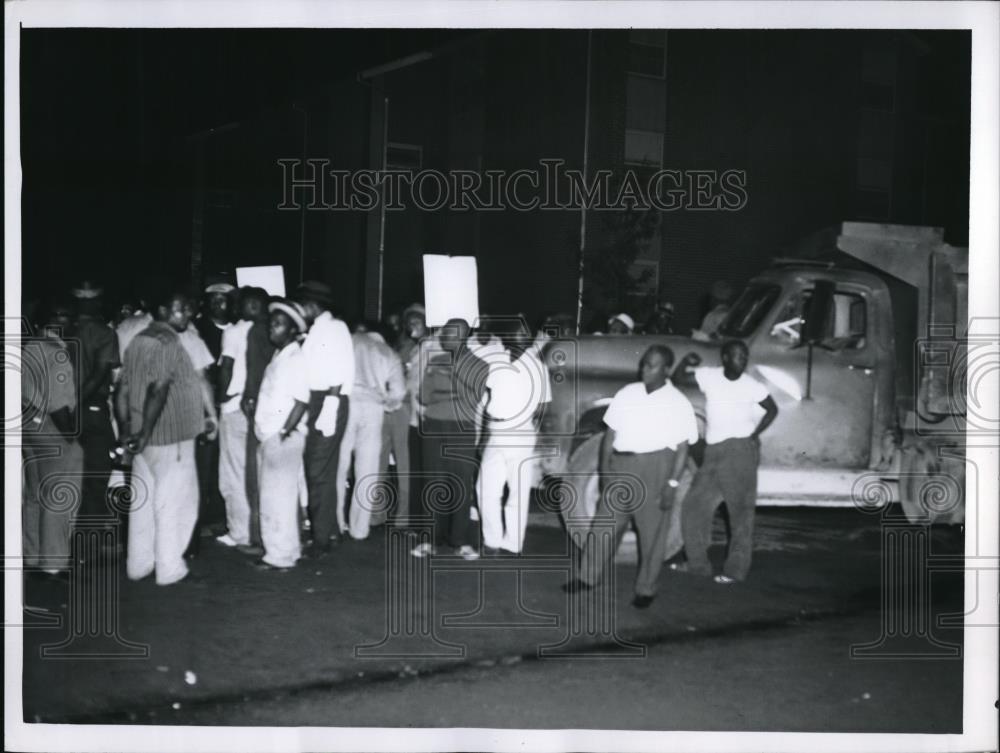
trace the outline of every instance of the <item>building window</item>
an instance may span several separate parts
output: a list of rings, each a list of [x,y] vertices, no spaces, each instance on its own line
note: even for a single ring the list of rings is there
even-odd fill
[[[861,189],[887,192],[891,190],[892,164],[890,160],[866,158],[862,157],[857,160],[857,186]]]
[[[414,145],[390,142],[387,146],[386,162],[388,170],[397,170],[413,172],[421,170],[422,164],[422,147]]]
[[[634,130],[626,130],[625,137],[625,156],[624,160],[627,164],[658,168],[662,166],[663,150],[663,133]]]
[[[661,30],[636,29],[629,32],[628,58],[628,72],[645,76],[664,78],[666,66],[666,32]]]

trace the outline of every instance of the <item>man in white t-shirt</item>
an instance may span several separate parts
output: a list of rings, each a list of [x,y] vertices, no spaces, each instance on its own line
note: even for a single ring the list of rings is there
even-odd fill
[[[248,334],[255,320],[259,319],[266,304],[266,298],[255,291],[245,288],[240,290],[239,303],[241,319],[223,332],[219,363],[220,427],[220,456],[219,487],[225,502],[228,533],[218,538],[219,542],[229,546],[250,546],[250,534],[251,510],[246,484],[248,417],[241,405],[247,374],[247,355]]]
[[[522,551],[528,519],[530,492],[534,484],[537,432],[541,413],[551,400],[551,390],[547,368],[531,347],[531,335],[524,326],[503,341],[504,349],[499,351],[482,348],[480,357],[488,364],[485,439],[477,487],[484,548],[488,554],[500,550],[516,554]],[[505,485],[508,491],[506,506],[501,507]]]
[[[570,592],[588,590],[601,581],[630,522],[634,520],[639,542],[640,560],[632,605],[641,610],[653,602],[663,561],[669,515],[686,461],[689,445],[698,440],[698,429],[693,409],[687,398],[666,379],[674,360],[670,349],[662,345],[653,345],[644,354],[641,363],[641,381],[627,385],[617,392],[603,418],[608,428],[602,442],[599,466],[602,494],[593,523],[592,535],[586,541],[577,578],[563,588]],[[613,529],[613,542],[607,539]]]
[[[750,567],[759,457],[759,435],[772,423],[778,412],[777,406],[765,387],[745,373],[749,355],[747,346],[741,340],[726,341],[721,350],[721,367],[694,368],[694,378],[706,398],[706,446],[704,460],[685,499],[682,516],[682,526],[688,570],[697,574],[712,575],[712,567],[708,557],[712,523],[716,509],[724,500],[729,515],[731,539],[723,572],[715,577],[715,582],[724,584],[745,580]],[[700,363],[700,356],[691,353],[677,371],[682,372]]]

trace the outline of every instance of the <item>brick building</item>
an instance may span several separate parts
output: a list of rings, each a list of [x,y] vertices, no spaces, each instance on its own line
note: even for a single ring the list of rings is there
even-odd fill
[[[292,284],[302,276],[329,279],[347,316],[372,315],[422,298],[421,253],[475,254],[479,265],[481,310],[495,314],[576,312],[581,220],[580,209],[476,211],[406,209],[385,211],[278,210],[286,186],[278,159],[305,157],[328,160],[331,169],[351,171],[368,168],[452,171],[539,170],[541,159],[561,159],[564,168],[582,170],[586,138],[587,176],[604,169],[647,176],[659,169],[744,173],[746,204],[735,211],[683,209],[657,212],[658,227],[638,243],[629,290],[610,288],[598,259],[617,243],[620,213],[591,210],[586,214],[585,318],[622,307],[640,316],[657,297],[675,302],[681,330],[698,323],[705,293],[716,278],[739,286],[773,256],[787,252],[800,238],[847,218],[945,226],[951,243],[968,241],[969,34],[963,32],[533,30],[475,32],[447,46],[393,61],[332,84],[312,97],[195,139],[200,188],[194,199],[196,273],[251,263],[283,263]]]

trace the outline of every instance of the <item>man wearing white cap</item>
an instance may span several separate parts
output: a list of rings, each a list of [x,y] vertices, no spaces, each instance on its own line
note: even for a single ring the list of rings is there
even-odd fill
[[[634,331],[635,327],[635,323],[632,317],[626,313],[619,313],[608,319],[608,334],[613,335],[631,335]]]
[[[296,337],[307,328],[302,308],[294,302],[279,300],[270,303],[269,337],[276,349],[264,373],[254,415],[254,430],[259,441],[258,456],[261,533],[265,554],[257,566],[261,569],[286,569],[295,566],[301,552],[298,524],[298,488],[303,466],[303,453],[305,442],[305,423],[302,419],[306,411],[310,395],[304,356]]]

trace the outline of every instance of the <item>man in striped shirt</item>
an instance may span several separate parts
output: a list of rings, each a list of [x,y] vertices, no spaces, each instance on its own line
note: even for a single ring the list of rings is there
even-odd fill
[[[134,338],[126,351],[120,388],[116,394],[116,415],[126,437],[126,448],[134,456],[132,479],[132,504],[129,514],[127,576],[135,581],[155,572],[156,584],[169,585],[189,576],[183,556],[198,515],[198,487],[193,441],[203,431],[212,439],[217,432],[214,412],[204,393],[208,386],[195,369],[178,335],[188,326],[190,306],[184,293],[171,293],[155,307],[155,320]]]

